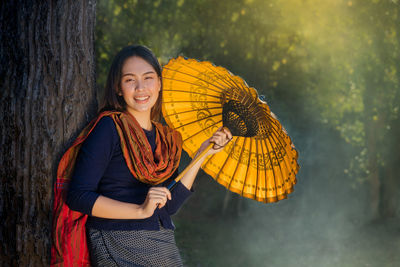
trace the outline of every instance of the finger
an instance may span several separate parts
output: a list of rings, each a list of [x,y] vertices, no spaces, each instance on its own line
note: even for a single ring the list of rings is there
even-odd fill
[[[225,127],[223,129],[228,139],[232,139],[233,137],[233,136],[229,129]]]
[[[152,187],[149,191],[150,194],[161,195],[165,197],[170,200],[172,199],[171,192],[165,187]]]
[[[151,199],[151,201],[155,207],[161,208],[165,206],[167,201],[167,198],[165,197],[154,197],[154,195]]]
[[[226,139],[226,134],[223,132],[221,132],[217,134],[212,137],[218,139],[222,140]]]
[[[163,192],[161,193],[157,192],[153,192],[148,195],[150,199],[150,200],[154,201],[154,199],[163,199],[167,200],[168,198],[167,194],[163,193]]]
[[[154,186],[149,189],[153,190],[162,191],[166,192],[169,191],[166,187],[162,186]]]
[[[227,134],[225,132],[221,131],[221,132],[216,133],[211,137],[214,138],[226,138]]]
[[[228,130],[230,129],[224,128],[219,132],[217,134],[216,132],[214,136],[222,137],[224,139],[230,140],[232,139],[232,135],[230,131]]]
[[[228,143],[230,139],[224,134],[224,135],[219,137],[217,143],[222,146],[224,146]]]
[[[232,133],[228,130],[225,132],[224,139],[225,144],[229,143],[233,138],[233,137]]]
[[[171,192],[167,189],[169,188],[163,187],[153,187],[156,188],[156,192],[159,192],[165,194],[168,199],[171,200]]]
[[[160,190],[161,188],[161,192],[163,192],[168,200],[171,200],[171,192],[165,187],[161,187]]]
[[[227,139],[231,139],[232,137],[232,135],[228,128],[224,127],[221,131],[221,136],[222,136]]]
[[[157,192],[161,193],[161,192],[167,195],[170,195],[170,191],[165,187],[151,187],[149,191],[150,193],[150,191],[153,192]]]
[[[166,205],[167,199],[162,199],[164,200],[160,203],[159,207],[160,205],[160,208],[164,207]]]
[[[219,149],[223,147],[224,145],[222,141],[218,140],[214,142],[212,143],[214,143],[213,148],[218,150]]]
[[[214,150],[218,150],[218,151],[220,150],[228,144],[231,140],[232,139],[228,139],[225,135],[224,137],[218,137],[213,139],[213,143],[215,144],[213,147]]]
[[[215,133],[221,131],[223,128],[223,126],[220,126],[216,131]]]
[[[167,196],[170,201],[172,198],[171,192],[166,188],[167,192]]]
[[[150,204],[154,207],[161,206],[159,205],[164,206],[166,204],[167,200],[165,197],[161,197],[152,196],[149,200]]]
[[[227,135],[225,133],[221,131],[222,132],[218,132],[214,133],[212,137],[210,138],[222,137]]]
[[[210,138],[210,142],[214,142],[214,143],[218,142],[221,138],[221,136],[213,136]]]

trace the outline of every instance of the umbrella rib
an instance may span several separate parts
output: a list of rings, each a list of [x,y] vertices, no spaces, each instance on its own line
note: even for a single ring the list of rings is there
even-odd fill
[[[207,69],[211,71],[212,73],[217,75],[219,77],[224,81],[225,77],[220,74],[214,70],[209,67],[210,66],[203,66],[207,64],[203,64],[202,67]],[[182,63],[178,63],[185,67],[189,68],[199,73],[199,74],[203,72],[195,68],[190,66],[191,65],[183,65]],[[224,87],[219,81],[216,81],[217,83],[225,89],[225,85]],[[213,65],[215,68],[219,68],[217,66]],[[197,76],[193,76],[191,77],[196,77],[197,79]],[[228,77],[230,76],[228,72]],[[182,73],[184,74],[186,74],[187,73]],[[212,85],[216,86],[213,84],[212,84]],[[217,85],[216,87],[218,88]],[[179,72],[181,73],[183,72]]]
[[[282,131],[284,130],[282,129],[283,127],[278,120],[274,118],[271,116],[267,118],[268,122],[279,127],[279,130]],[[293,143],[288,135],[285,132],[285,134],[289,139],[291,144]],[[270,128],[274,131],[279,135],[279,134],[276,129],[272,128]],[[272,117],[273,119],[270,118]],[[280,144],[282,145],[281,142]]]
[[[215,123],[206,127],[207,128],[204,128],[194,134],[183,140],[183,142],[184,142],[200,133],[209,128],[221,122],[222,121],[219,121]],[[182,127],[184,126],[179,126]],[[179,128],[174,128],[177,129]]]
[[[276,129],[272,128],[272,134],[275,136],[279,143],[284,149],[287,155],[291,155],[291,151],[287,149],[286,148],[286,142],[283,140],[281,143],[281,139],[279,133]],[[275,125],[279,126],[280,131],[283,131],[282,126],[281,124],[274,122],[279,120],[275,119],[275,120],[270,119],[268,120],[273,123]],[[290,164],[289,167],[284,159],[284,163],[288,170],[289,171],[291,172],[292,171],[294,172],[294,176],[296,174],[294,170],[294,168],[292,168]],[[289,139],[290,144],[292,144],[292,142],[289,136],[285,133],[285,134]],[[282,142],[284,142],[284,146],[282,143]],[[274,140],[275,144],[277,143]],[[294,148],[293,148],[294,150],[296,149]],[[297,158],[296,159],[297,161]]]
[[[240,88],[245,90],[246,91],[250,94],[250,89],[246,86],[244,86],[244,80],[239,76],[236,77],[238,77],[242,80],[243,84],[239,86],[232,78],[232,76],[235,76],[235,75],[229,72],[229,70],[227,74],[223,75],[220,74],[206,65],[205,67],[203,64],[202,68],[203,67],[209,70],[209,71],[213,73],[222,80],[224,84],[234,88],[235,86],[240,89]],[[202,73],[197,69],[187,65],[184,65],[184,66],[196,71],[199,73]],[[224,87],[225,89],[225,86],[218,81],[216,81],[219,85]],[[229,83],[226,79],[226,78],[230,79],[233,83]],[[211,65],[214,67],[218,69],[218,67],[214,65]],[[224,71],[227,71],[225,68]],[[179,64],[183,65],[182,63]],[[195,76],[194,76],[192,77],[197,77]]]
[[[228,189],[230,188],[233,180],[237,171],[238,167],[240,164],[240,160],[242,156],[245,146],[247,139],[248,138],[244,138],[244,145],[243,143],[242,149],[240,155],[238,159],[238,163],[235,168],[235,170],[230,180],[229,184]]]
[[[278,140],[279,144],[284,150],[288,158],[290,154],[289,151],[286,150],[286,146],[284,144],[283,146],[279,137],[281,136],[278,136],[274,133],[273,133],[277,140]],[[286,160],[285,162],[285,157],[283,157],[283,164],[286,168],[287,170],[291,172],[292,171],[292,167],[287,165]],[[273,138],[273,140],[276,146],[277,144],[276,142]],[[279,165],[280,169],[281,169],[281,167],[280,163]],[[270,141],[271,145],[273,144]],[[286,184],[285,178],[284,181]],[[281,172],[283,175],[282,171],[282,169]],[[279,161],[277,162],[279,163]],[[269,141],[269,138],[268,139]]]
[[[184,72],[178,70],[174,70],[167,67],[163,67],[168,70],[177,72],[197,79],[205,82],[216,87],[217,88],[223,90],[220,92],[207,87],[207,89],[218,93],[222,93],[223,91],[227,91],[227,89],[236,88],[241,89],[245,91],[249,94],[251,95],[249,87],[244,85],[244,81],[241,77],[237,76],[238,77],[242,80],[242,83],[238,84],[231,76],[234,74],[229,75],[230,73],[226,75],[222,75],[212,69],[208,66],[202,66],[204,67],[213,73],[222,80],[224,84],[228,86],[230,88],[227,88],[217,80],[214,80],[214,83],[211,83],[202,79],[198,78],[197,76],[188,74]],[[184,81],[167,77],[163,78],[182,82],[194,85],[198,85],[187,81]],[[202,73],[197,69],[187,65],[184,65],[184,66],[193,70],[199,73]],[[222,86],[222,88],[216,85],[215,83],[216,83],[221,86]],[[184,64],[180,63],[178,64],[182,65]],[[227,80],[229,78],[230,82]]]
[[[268,117],[268,122],[274,125],[278,126],[280,131],[284,131],[282,129],[282,125],[276,120],[278,119],[272,120],[269,118]],[[284,147],[280,141],[280,138],[277,138],[279,137],[279,133],[275,128],[271,127],[270,128],[274,135],[278,140],[280,145],[282,145]],[[291,140],[290,141],[292,144]]]
[[[205,80],[198,77],[199,76],[192,75],[178,70],[167,68],[169,67],[165,67],[163,68],[171,71],[180,73],[187,76],[192,77],[198,80],[202,81],[215,87],[222,90],[221,93],[224,89],[225,91],[225,87],[220,88],[213,83],[211,83]],[[181,81],[176,79],[174,79],[176,78],[163,77],[163,79],[167,79]],[[190,82],[182,81],[183,82],[189,83]],[[202,73],[200,72],[196,70],[198,73]],[[189,67],[190,68],[189,66],[185,66],[185,67]]]
[[[231,78],[233,77],[228,76],[228,77],[236,87],[241,88],[243,90],[247,91],[249,94],[249,90],[247,86],[245,86],[244,81],[241,77],[239,76],[237,76],[241,78],[239,79],[242,79],[243,83],[240,84],[240,85],[233,79]]]
[[[256,197],[259,190],[258,189],[258,180],[261,179],[261,176],[258,175],[258,169],[260,168],[260,164],[258,160],[258,144],[260,144],[261,150],[261,154],[263,161],[263,163],[265,163],[264,150],[263,152],[261,140],[256,140],[257,144],[256,150],[257,152],[257,172],[256,189],[256,193],[255,191]],[[267,199],[267,189],[268,191],[267,185],[267,181],[265,181],[265,190],[266,190],[264,194],[264,198]],[[267,177],[267,166],[265,166],[265,177]]]
[[[283,148],[287,154],[288,155],[290,154],[288,150],[286,148],[286,142],[284,141],[283,140],[284,144],[282,144],[280,136],[276,129],[272,128],[272,134],[275,136],[279,143]],[[292,167],[290,166],[288,167],[285,161],[284,161],[286,168],[287,166],[288,171],[292,171]],[[280,126],[280,130],[283,131],[282,128],[283,127],[279,124],[273,123],[276,125]],[[274,139],[275,146],[277,144]],[[289,141],[292,143],[290,139],[290,137],[289,136]],[[271,119],[270,121],[272,121]]]
[[[235,87],[243,90],[250,94],[250,89],[248,87],[245,83],[244,79],[239,76],[236,77],[239,77],[242,81],[242,83],[238,84],[232,77],[232,76],[236,76],[232,74],[233,75],[227,75],[225,76],[229,78],[228,79],[233,83],[228,83],[228,82],[226,83],[234,88],[235,88]]]
[[[275,197],[277,195],[276,190],[276,185],[275,174],[276,176],[275,172],[272,159],[271,160],[270,152],[268,148],[268,146],[265,139],[262,139],[263,143],[264,142],[266,150],[267,150],[267,153],[266,153],[268,157],[270,165],[271,165],[271,169],[273,174],[274,184],[275,190],[274,188],[275,193]],[[263,148],[261,145],[262,149],[263,155],[265,154],[263,150]],[[266,183],[265,187],[266,185],[266,187],[268,191],[268,186]],[[266,174],[268,180],[268,176],[266,172]],[[265,158],[264,159],[265,161]],[[266,196],[267,198],[267,195]]]
[[[257,174],[256,178],[255,189],[255,199],[257,196],[258,190],[257,190],[259,178],[259,159],[258,148],[259,140],[255,139],[256,145],[256,156],[257,154],[256,158],[257,166],[256,170],[257,170],[256,174]]]
[[[214,86],[219,89],[221,89],[221,91],[216,90],[206,87],[202,87],[200,88],[205,88],[209,89],[209,90],[217,93],[221,93],[226,90],[226,87],[220,88],[214,84],[203,80],[195,76],[192,76],[192,77],[205,82],[210,85]],[[192,85],[199,86],[198,84],[183,80],[179,80],[174,78],[167,77],[163,77],[163,79],[172,80],[172,81],[176,81]]]
[[[276,128],[270,127],[272,135],[273,133],[276,138],[278,136],[276,135],[280,135],[279,134],[278,130],[274,129]],[[273,124],[279,127],[281,129],[278,129],[282,131],[281,125],[276,123],[271,120],[268,121],[272,123],[270,124]],[[281,145],[283,144],[281,143],[280,143]],[[280,141],[279,138],[278,140]]]
[[[284,177],[284,173],[282,171],[281,165],[276,153],[276,152],[273,148],[273,146],[271,140],[268,138],[267,138],[272,148],[272,151],[275,156],[277,164],[279,168],[279,172],[280,171],[283,182],[282,186],[284,186],[284,183],[286,183]],[[284,188],[283,188],[285,192],[286,194],[286,189]],[[275,144],[276,146],[276,144],[275,140],[273,140]],[[275,183],[276,185],[276,181],[275,179]],[[272,163],[271,166],[273,167]]]
[[[213,72],[217,74],[225,84],[231,87],[236,87],[234,86],[235,84],[237,88],[242,88],[243,90],[243,86],[239,86],[232,78],[231,76],[234,75],[229,72],[225,75],[224,76],[212,70],[209,66],[204,66],[208,69]],[[230,79],[233,83],[228,82],[226,79],[226,78]],[[241,77],[237,76],[243,81],[244,81]]]
[[[184,127],[191,124],[201,121],[205,119],[221,115],[223,113],[219,113],[215,114],[208,116],[205,117],[200,119],[194,120],[190,122],[179,126],[174,129],[180,129],[178,128]],[[203,130],[206,129],[205,127]]]
[[[166,92],[179,92],[184,93],[197,94],[204,95],[212,97],[219,99],[221,98],[218,96],[207,94],[205,93],[195,92],[180,90],[164,89],[163,88],[163,93]]]
[[[176,101],[163,101],[163,103],[191,103],[194,101],[184,100],[180,100]],[[206,103],[221,104],[220,102],[212,101],[196,101],[196,103]]]
[[[223,76],[219,74],[217,74],[226,86],[231,89],[231,88],[235,88],[236,85],[236,88],[240,89],[242,87],[240,86],[228,75]],[[232,83],[229,81],[230,79],[232,82]]]
[[[286,149],[285,148],[286,143],[283,140],[284,144],[282,144],[281,139],[278,132],[274,129],[273,128],[273,133],[272,133],[276,139],[272,139],[276,147],[277,145],[277,144],[276,140],[277,140],[280,146],[285,150],[285,153],[287,153]],[[279,162],[278,157],[277,157],[274,149],[274,153],[279,165],[279,169],[281,170],[282,175],[283,175],[280,163]],[[269,138],[267,139],[271,142],[270,143],[272,147],[272,143],[270,139]],[[287,166],[285,160],[283,160],[284,163],[287,168]],[[282,128],[281,129],[282,131]]]
[[[273,124],[279,127],[280,128],[282,127],[278,120],[274,118],[269,114],[268,113],[269,117],[267,119],[269,123]],[[271,119],[272,118],[274,119]]]
[[[251,96],[251,94],[250,89],[247,85],[244,84],[244,80],[240,77],[242,79],[243,83],[238,84],[235,80],[232,79],[232,77],[228,77],[233,83],[235,85],[231,87],[235,88],[236,85],[236,88],[241,89],[247,93]],[[248,102],[251,98],[252,99],[254,98],[250,97],[250,99],[248,98],[246,98],[246,103],[242,103],[243,105],[247,106],[248,104],[247,100]],[[242,99],[241,99],[241,102],[244,100]]]
[[[171,114],[167,114],[166,116],[163,117],[175,116],[173,115],[178,115],[191,112],[204,110],[217,109],[221,109],[221,107],[219,106],[217,107],[203,108],[199,109],[195,109],[182,111],[178,113],[176,112]]]
[[[244,189],[246,184],[246,181],[248,177],[248,173],[250,168],[251,158],[252,144],[252,140],[253,139],[249,138],[250,143],[249,154],[247,165],[246,176],[245,174],[244,184],[243,186],[241,195],[243,196]]]
[[[239,138],[238,136],[234,136],[235,139],[233,145],[232,145],[230,150],[228,154],[227,152],[227,157],[223,164],[222,165],[219,169],[219,170],[215,178],[216,181],[218,182],[219,177],[222,170],[228,161],[235,145],[236,145],[236,143]],[[213,157],[210,157],[204,165],[205,167],[211,159]]]

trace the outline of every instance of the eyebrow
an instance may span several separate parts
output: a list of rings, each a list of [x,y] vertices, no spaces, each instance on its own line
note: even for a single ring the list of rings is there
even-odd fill
[[[122,77],[127,76],[136,76],[132,73],[125,73],[127,74],[123,74]],[[150,72],[143,73],[143,75],[150,74],[152,74],[156,72],[154,71],[148,71]]]

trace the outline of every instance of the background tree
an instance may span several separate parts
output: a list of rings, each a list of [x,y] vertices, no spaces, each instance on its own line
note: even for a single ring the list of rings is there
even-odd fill
[[[50,257],[50,239],[53,184],[59,159],[67,146],[82,127],[95,114],[97,106],[96,102],[94,52],[94,33],[96,1],[2,1],[0,5],[0,116],[1,120],[0,193],[0,261],[2,266],[48,266]]]

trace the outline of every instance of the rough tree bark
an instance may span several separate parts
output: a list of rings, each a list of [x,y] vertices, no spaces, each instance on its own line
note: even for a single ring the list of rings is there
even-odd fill
[[[0,165],[0,262],[5,266],[45,266],[49,265],[51,238],[51,216],[54,181],[58,162],[66,148],[84,125],[94,116],[97,108],[95,88],[94,39],[95,13],[96,0],[75,1],[71,0],[37,1],[0,1],[0,116],[1,122]]]

